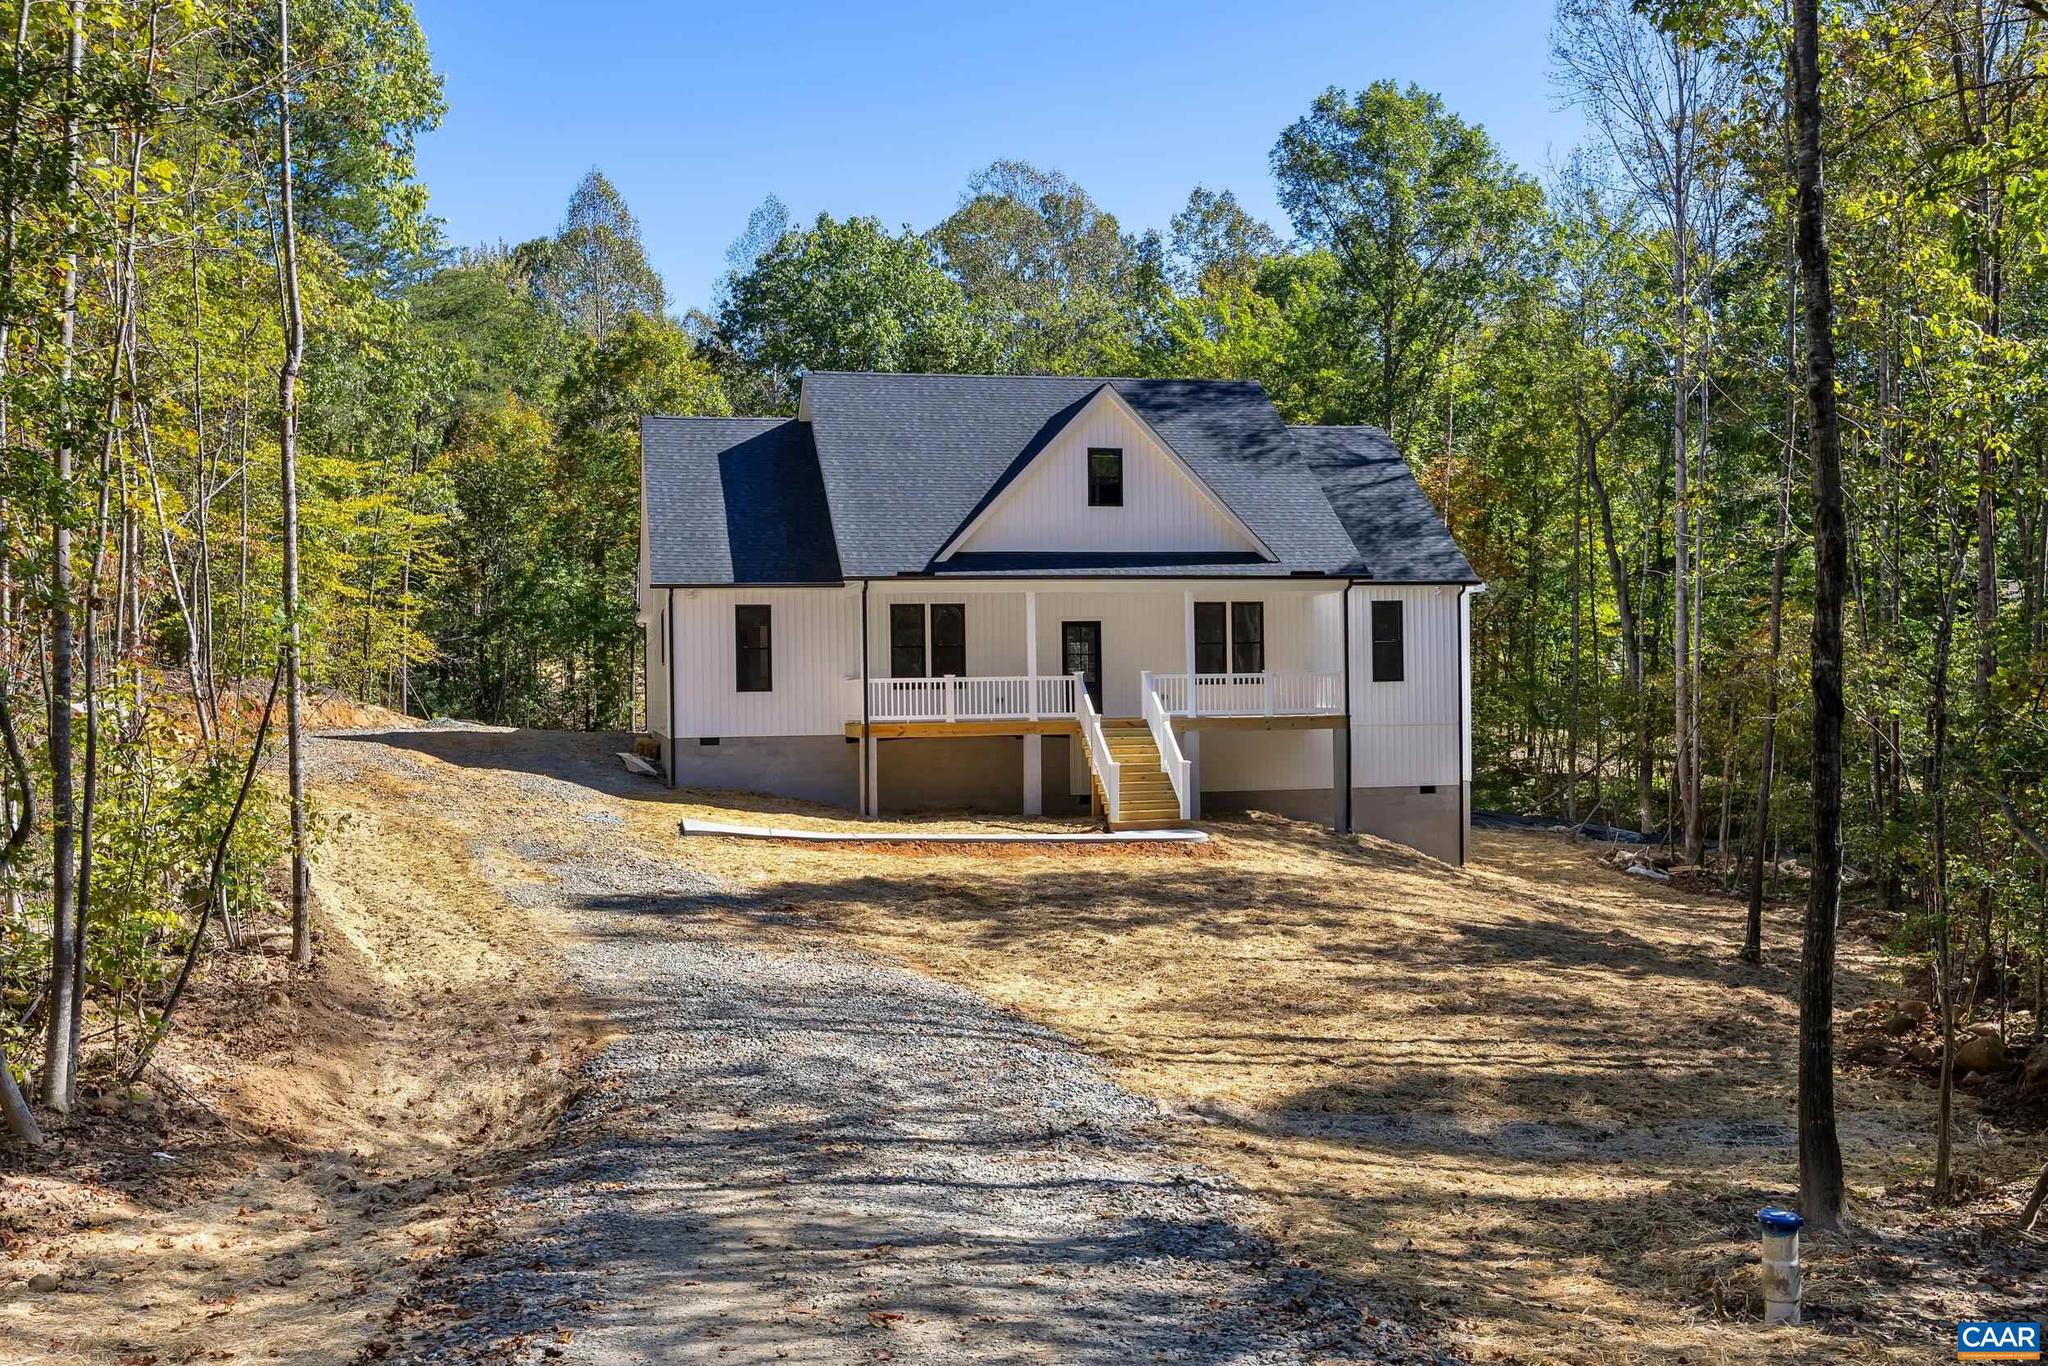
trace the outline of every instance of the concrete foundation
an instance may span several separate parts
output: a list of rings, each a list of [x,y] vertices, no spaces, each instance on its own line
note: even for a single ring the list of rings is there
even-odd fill
[[[1200,799],[1203,814],[1214,816],[1251,811],[1262,811],[1295,820],[1308,821],[1335,827],[1343,815],[1338,808],[1339,793],[1326,788],[1263,791],[1201,792]]]
[[[687,736],[664,741],[664,764],[672,786],[720,790],[789,797],[853,809],[858,805],[859,747],[840,736],[791,736],[783,737],[723,737],[713,746]]]
[[[1448,863],[1463,864],[1465,858],[1468,794],[1460,784],[1442,784],[1433,792],[1424,792],[1416,787],[1356,788],[1351,791],[1354,829],[1400,843]]]
[[[878,741],[880,807],[883,812],[962,810],[1016,815],[1023,807],[1023,761],[1021,737],[998,736],[949,739],[910,738]]]

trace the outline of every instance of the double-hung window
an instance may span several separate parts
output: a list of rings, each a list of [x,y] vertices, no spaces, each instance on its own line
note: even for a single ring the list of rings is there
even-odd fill
[[[740,605],[735,607],[736,641],[736,690],[740,692],[767,692],[773,690],[771,608],[766,605]]]
[[[1087,454],[1088,507],[1123,507],[1123,453],[1122,448],[1090,447]]]
[[[1195,668],[1198,674],[1254,674],[1264,672],[1263,602],[1198,602],[1194,604]]]
[[[892,603],[889,612],[890,676],[904,678],[965,676],[966,670],[965,606],[961,603]]]

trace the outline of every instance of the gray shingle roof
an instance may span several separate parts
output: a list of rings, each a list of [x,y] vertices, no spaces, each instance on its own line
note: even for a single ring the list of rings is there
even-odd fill
[[[1104,379],[1080,377],[911,375],[829,372],[805,376],[805,396],[843,566],[854,577],[924,571],[963,525],[1010,481],[1094,393],[1107,382],[1273,552],[1286,569],[1334,569],[1353,554],[1351,545],[1313,478],[1300,464],[1277,413],[1258,384],[1238,381]]]
[[[643,478],[651,538],[651,575],[653,584],[784,583],[832,583],[842,580],[828,509],[808,426],[790,419],[646,417],[641,422]]]
[[[1475,583],[1480,581],[1415,479],[1407,463],[1385,432],[1373,427],[1296,427],[1288,429],[1307,467],[1313,471],[1358,551],[1349,572],[1381,581]]]
[[[1477,582],[1388,438],[1368,428],[1287,428],[1256,383],[1229,381],[825,373],[804,378],[804,420],[643,418],[643,463],[655,584],[810,583],[910,574],[1171,576],[1329,574],[1412,581]],[[933,560],[968,521],[994,498],[1105,384],[1110,385],[1278,558],[1222,554],[960,554],[938,565]]]

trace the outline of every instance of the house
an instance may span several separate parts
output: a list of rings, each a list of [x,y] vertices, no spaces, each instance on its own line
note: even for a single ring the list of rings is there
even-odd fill
[[[1469,599],[1480,583],[1384,432],[1364,427],[1286,427],[1260,385],[1248,382],[813,372],[804,378],[794,419],[645,417],[639,610],[646,637],[647,716],[671,784],[807,798],[872,814],[933,808],[1034,814],[1095,809],[1113,829],[1169,825],[1226,810],[1257,808],[1380,835],[1462,862],[1469,816]]]

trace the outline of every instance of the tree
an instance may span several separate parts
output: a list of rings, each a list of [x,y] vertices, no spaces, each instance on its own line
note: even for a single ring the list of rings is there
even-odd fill
[[[1198,185],[1172,220],[1167,254],[1171,283],[1183,296],[1201,288],[1205,282],[1224,277],[1240,279],[1256,272],[1264,260],[1279,253],[1283,245],[1274,230],[1245,211],[1230,190],[1215,192]]]
[[[1333,375],[1321,420],[1374,422],[1404,442],[1443,378],[1455,340],[1485,316],[1519,272],[1542,196],[1533,183],[1512,171],[1484,131],[1450,114],[1436,95],[1382,81],[1355,96],[1333,87],[1281,135],[1270,157],[1280,196],[1301,243],[1328,253],[1338,267],[1326,326],[1341,348],[1344,369]]]
[[[891,237],[875,218],[834,219],[822,213],[808,230],[786,233],[744,273],[734,278],[718,320],[719,336],[744,363],[771,378],[780,401],[792,404],[797,379],[806,370],[947,371],[987,370],[995,361],[989,336],[971,312],[961,287],[940,268],[929,243],[908,230]]]
[[[1813,866],[1802,944],[1798,1091],[1801,1210],[1808,1223],[1825,1230],[1839,1227],[1844,1203],[1843,1170],[1834,1112],[1832,1036],[1834,957],[1840,893],[1843,699],[1842,614],[1847,575],[1847,538],[1843,507],[1840,420],[1836,401],[1832,287],[1824,220],[1821,151],[1822,116],[1817,0],[1793,0],[1794,26],[1792,90],[1796,135],[1797,241],[1804,306],[1808,421],[1813,485],[1815,577],[1812,648],[1813,732]]]
[[[980,327],[991,337],[997,350],[993,366],[1009,373],[1103,373],[1106,359],[1125,345],[1149,293],[1148,255],[1137,240],[1125,237],[1115,219],[1063,174],[1011,160],[998,160],[971,177],[959,207],[929,234],[947,273],[958,282]]]
[[[537,294],[578,329],[602,344],[630,316],[662,317],[665,306],[664,285],[646,258],[639,227],[619,192],[602,172],[592,168],[576,186],[556,236],[536,246],[531,277]]]

